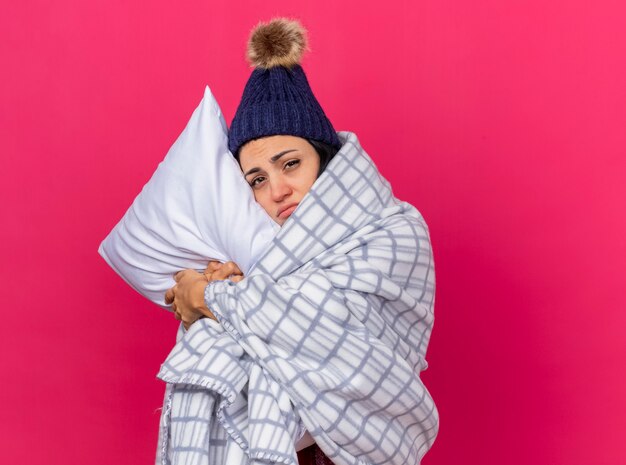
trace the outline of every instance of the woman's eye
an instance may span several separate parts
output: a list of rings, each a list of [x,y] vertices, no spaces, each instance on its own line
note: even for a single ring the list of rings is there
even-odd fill
[[[261,184],[265,179],[265,177],[261,176],[255,178],[250,182],[250,186],[254,188]]]
[[[290,168],[295,166],[298,165],[300,161],[296,159],[292,160],[291,160],[285,163],[285,168]]]

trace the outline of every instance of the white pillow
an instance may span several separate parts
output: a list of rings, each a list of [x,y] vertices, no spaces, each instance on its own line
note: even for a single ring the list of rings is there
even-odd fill
[[[231,260],[238,264],[245,275],[269,244],[279,227],[255,201],[250,187],[244,179],[238,164],[227,148],[227,127],[220,109],[207,85],[202,100],[186,127],[123,217],[100,245],[99,253],[124,280],[141,294],[160,306],[164,306],[164,292],[175,284],[172,274],[187,267],[202,271],[210,259],[224,261]]]

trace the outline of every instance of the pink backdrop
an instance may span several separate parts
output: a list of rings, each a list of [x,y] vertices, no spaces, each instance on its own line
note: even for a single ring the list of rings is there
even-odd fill
[[[172,316],[148,303],[123,283],[97,254],[98,244],[121,217],[184,126],[209,83],[230,122],[249,72],[242,56],[248,31],[257,21],[279,14],[301,18],[310,31],[312,51],[304,62],[312,87],[337,129],[355,131],[399,196],[417,206],[430,225],[437,269],[436,322],[424,379],[442,415],[440,434],[424,464],[626,464],[626,320],[624,287],[626,254],[626,44],[623,1],[537,0],[522,2],[444,0],[435,2],[299,2],[127,2],[112,0],[35,1],[5,4],[0,15],[1,46],[0,135],[3,143],[1,256],[5,314],[0,336],[0,461],[18,464],[137,464],[153,462],[163,384],[154,377],[174,340],[177,324]]]

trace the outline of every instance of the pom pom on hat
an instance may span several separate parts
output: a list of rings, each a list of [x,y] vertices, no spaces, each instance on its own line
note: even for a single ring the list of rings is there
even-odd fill
[[[307,47],[306,31],[298,21],[282,18],[276,18],[267,23],[260,22],[252,31],[248,43],[246,56],[251,65],[256,68],[267,69],[278,66],[290,68],[300,63],[303,54]]]
[[[248,42],[247,57],[254,69],[245,87],[241,100],[229,129],[229,150],[237,157],[240,148],[249,140],[272,135],[290,135],[320,141],[339,148],[341,144],[334,129],[312,91],[300,62],[302,56],[307,46],[306,31],[298,21],[281,18],[276,18],[267,23],[259,23],[252,31]]]

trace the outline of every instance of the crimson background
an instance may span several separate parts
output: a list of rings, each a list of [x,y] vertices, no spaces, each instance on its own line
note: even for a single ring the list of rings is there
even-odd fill
[[[1,250],[4,318],[0,335],[0,440],[2,463],[45,464],[136,464],[153,462],[163,384],[154,378],[175,337],[176,323],[171,315],[149,304],[123,283],[97,254],[98,244],[121,217],[184,126],[209,83],[230,122],[249,73],[242,56],[249,28],[276,14],[299,17],[309,29],[312,51],[303,62],[314,90],[337,129],[355,131],[399,196],[417,206],[430,226],[437,270],[436,321],[424,379],[442,415],[440,434],[424,464],[617,464],[626,462],[625,294],[624,290],[626,167],[626,44],[623,1],[479,1],[253,1],[209,2],[37,0],[2,4],[0,19],[2,182]]]

